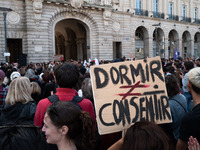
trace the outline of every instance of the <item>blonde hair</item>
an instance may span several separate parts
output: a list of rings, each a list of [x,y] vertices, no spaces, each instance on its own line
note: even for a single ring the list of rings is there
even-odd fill
[[[28,78],[26,77],[17,77],[19,78],[15,78],[11,83],[9,87],[9,88],[6,98],[5,102],[11,105],[13,105],[18,102],[24,103],[25,104],[31,101],[33,101],[33,99],[31,97],[31,91],[30,82]]]
[[[36,82],[32,82],[30,83],[31,89],[31,94],[35,93],[40,94],[41,94],[41,89],[38,83]]]
[[[188,74],[188,79],[190,83],[199,88],[200,88],[200,67],[196,67],[196,68],[191,69]]]

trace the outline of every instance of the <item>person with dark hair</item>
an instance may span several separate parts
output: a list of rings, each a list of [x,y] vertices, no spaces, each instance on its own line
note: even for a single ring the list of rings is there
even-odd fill
[[[188,81],[188,73],[193,67],[194,69],[194,63],[190,61],[187,61],[183,63],[183,70],[185,74],[186,75],[180,74],[180,76],[182,80],[182,87],[183,95],[186,97],[187,101],[187,109],[189,113],[191,110],[191,105],[190,107],[191,103],[192,98],[191,95],[188,91],[187,87]]]
[[[5,87],[8,87],[11,81],[10,78],[11,73],[12,75],[13,70],[11,66],[7,66],[5,69],[5,77],[2,85]]]
[[[18,72],[19,72],[21,76],[25,76],[26,72],[24,68],[22,67],[21,67]]]
[[[179,56],[177,59],[177,60],[181,65],[181,70],[183,70],[183,61],[182,57]]]
[[[64,101],[58,101],[49,106],[46,113],[45,114],[44,121],[44,125],[42,129],[45,132],[47,143],[56,144],[58,148],[58,150],[63,150],[63,148],[73,150],[92,150],[94,147],[95,138],[94,129],[94,121],[91,116],[88,112],[82,111],[76,106],[73,103]]]
[[[176,63],[173,63],[173,66],[175,69],[176,78],[178,79],[178,84],[179,82],[180,87],[182,87],[182,79],[180,78],[180,74],[182,74],[181,65],[182,64],[178,62],[174,62]]]
[[[89,78],[85,78],[83,81],[81,88],[82,92],[82,95],[83,97],[88,99],[92,101],[91,102],[93,103],[94,106],[94,102],[93,95],[92,86],[91,79]]]
[[[180,94],[180,88],[177,81],[176,77],[173,75],[169,75],[165,77],[165,81],[168,95],[169,99],[168,100],[172,117],[172,122],[171,126],[173,131],[173,134],[176,140],[177,141],[179,137],[179,133],[182,119],[187,112],[187,104],[186,99],[184,95]]]
[[[166,70],[166,75],[172,74],[175,75],[175,69],[172,65],[168,65],[170,66],[167,66],[165,72]]]
[[[196,60],[195,58],[195,63],[196,67],[200,67],[200,59],[199,56]]]
[[[37,82],[32,82],[30,83],[31,89],[31,96],[36,103],[37,105],[40,99],[41,101],[41,89]]]
[[[200,67],[196,67],[196,68],[191,69],[188,74],[188,79],[189,81],[187,87],[188,85],[188,92],[190,92],[193,98],[194,103],[194,107],[191,112],[188,112],[184,117],[182,120],[182,122],[180,130],[180,135],[179,139],[177,143],[176,150],[185,150],[187,147],[187,143],[190,137],[191,136],[195,137],[199,142],[200,140],[200,101]]]
[[[170,147],[171,144],[168,137],[163,130],[163,129],[154,123],[150,122],[136,122],[136,123],[129,128],[128,128],[126,133],[125,136],[116,143],[109,148],[108,150],[172,150]]]
[[[56,88],[58,87],[54,80],[54,76],[51,74],[54,72],[48,73],[50,72],[46,70],[41,76],[42,77],[41,92],[42,98],[46,98],[51,95],[52,90],[54,94],[55,92],[56,94]]]
[[[78,81],[79,77],[79,72],[78,67],[74,64],[69,62],[61,65],[56,66],[54,72],[55,77],[55,81],[59,87],[55,90],[58,91],[55,93],[60,101],[70,101],[74,99],[74,96],[78,96],[78,94],[76,90],[74,89]],[[39,103],[38,103],[35,115],[34,122],[36,126],[42,126],[44,115],[48,107],[48,106],[52,104],[48,98],[46,98],[44,99],[39,101]],[[93,105],[91,101],[87,99],[80,99],[82,100],[77,103],[83,111],[85,111],[89,112],[93,119],[95,120],[95,115]]]

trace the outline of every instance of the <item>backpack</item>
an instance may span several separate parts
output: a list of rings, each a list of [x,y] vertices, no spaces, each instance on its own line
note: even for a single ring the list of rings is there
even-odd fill
[[[72,100],[68,102],[71,102],[75,105],[81,110],[83,109],[77,104],[83,100],[83,98],[78,96],[74,96]],[[51,103],[53,103],[59,101],[60,101],[58,96],[54,94],[54,95],[49,96],[48,99]]]

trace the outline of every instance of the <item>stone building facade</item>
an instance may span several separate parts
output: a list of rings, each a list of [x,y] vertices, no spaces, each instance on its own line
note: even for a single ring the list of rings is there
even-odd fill
[[[173,57],[176,50],[179,56],[186,57],[195,57],[200,56],[200,0],[5,0],[0,0],[0,62],[6,61],[6,57],[2,55],[5,53],[5,46],[7,42],[7,50],[11,56],[7,57],[8,61],[13,62],[19,60],[21,55],[26,54],[28,62],[46,62],[51,61],[54,55],[63,54],[65,59],[92,59],[96,58],[101,59],[113,59],[125,56],[129,58],[132,52],[137,58],[160,56],[166,58]],[[6,24],[7,35],[5,39],[5,21]],[[10,8],[9,12],[3,8]],[[5,20],[3,13],[7,15]]]

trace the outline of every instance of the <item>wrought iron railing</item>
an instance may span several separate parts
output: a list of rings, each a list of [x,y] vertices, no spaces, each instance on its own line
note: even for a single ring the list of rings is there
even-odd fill
[[[200,19],[195,18],[193,23],[198,24],[200,24]]]
[[[179,20],[179,16],[178,15],[174,15],[170,14],[167,16],[169,16],[169,20],[173,20],[178,21]]]
[[[160,18],[164,19],[164,13],[156,12],[154,10],[153,15],[153,17],[156,18]]]
[[[182,20],[180,21],[185,22],[191,22],[191,18],[189,17],[182,17]]]
[[[135,14],[137,15],[144,16],[148,16],[148,11],[146,10],[139,9],[135,9]]]

